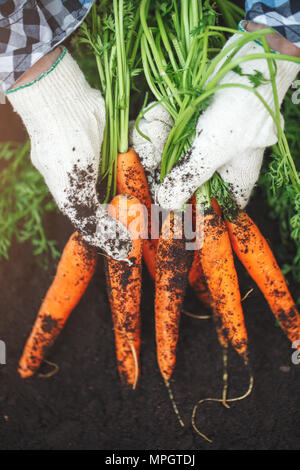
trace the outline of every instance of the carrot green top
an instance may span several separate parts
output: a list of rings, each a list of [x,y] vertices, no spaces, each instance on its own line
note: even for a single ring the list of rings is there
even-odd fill
[[[111,2],[104,0],[94,4],[87,20],[81,27],[81,42],[88,44],[94,53],[99,74],[100,88],[105,98],[106,108],[106,125],[102,150],[102,157],[100,171],[101,179],[107,178],[107,184],[106,203],[116,194],[116,166],[117,152],[126,153],[128,149],[128,140],[130,97],[132,86],[132,79],[137,73],[136,64],[138,60],[139,46],[139,39],[141,35],[141,29],[139,25],[139,0],[115,0]]]

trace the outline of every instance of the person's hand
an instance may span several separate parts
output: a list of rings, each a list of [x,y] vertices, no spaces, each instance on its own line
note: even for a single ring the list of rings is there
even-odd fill
[[[153,198],[154,198],[160,179],[160,167],[163,150],[173,125],[173,119],[161,104],[155,103],[150,103],[146,109],[143,117],[139,123],[139,131],[136,128],[135,122],[131,121],[130,125],[129,142],[139,156],[147,177],[150,192]],[[149,140],[145,139],[139,132],[148,137]]]
[[[218,91],[208,109],[200,116],[197,126],[195,140],[190,150],[171,171],[166,177],[157,192],[157,198],[160,205],[164,208],[171,210],[180,210],[184,204],[201,185],[211,178],[216,170],[228,185],[240,209],[245,207],[260,173],[265,148],[277,143],[277,134],[274,122],[265,107],[252,92],[236,87],[230,87]],[[243,76],[231,71],[221,80],[220,84],[237,83],[252,86],[246,74],[253,75],[260,71],[265,79],[269,79],[269,71],[266,59],[248,61],[241,64]],[[276,80],[280,105],[286,93],[300,69],[299,65],[292,62],[278,60]],[[270,107],[274,110],[272,87],[270,81],[265,81],[256,88]],[[246,45],[236,54],[236,58],[250,54],[263,53],[263,47],[252,41]],[[234,35],[225,46],[236,40],[238,35]]]
[[[109,256],[119,260],[127,259],[132,247],[131,237],[125,226],[108,215],[106,210],[98,201],[96,187],[105,122],[105,104],[100,92],[91,88],[85,79],[83,74],[69,53],[65,51],[54,68],[35,82],[15,89],[7,95],[14,108],[21,116],[31,139],[31,161],[43,176],[59,208],[71,221],[84,240],[94,247],[103,249]]]

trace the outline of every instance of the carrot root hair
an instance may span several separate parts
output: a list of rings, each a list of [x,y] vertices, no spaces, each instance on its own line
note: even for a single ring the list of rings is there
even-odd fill
[[[174,397],[170,384],[170,382],[165,379],[164,378],[164,382],[167,389],[172,406],[175,414],[181,427],[184,428],[185,426],[180,414],[175,400]]]
[[[191,422],[193,428],[198,435],[209,443],[213,443],[213,440],[211,439],[205,434],[201,432],[196,424],[196,415],[199,407],[205,403],[212,402],[217,403],[221,403],[225,408],[229,408],[228,403],[232,403],[246,399],[252,392],[254,384],[254,380],[253,375],[249,367],[247,365],[247,370],[249,373],[249,385],[247,391],[242,395],[237,397],[231,398],[227,398],[228,384],[228,378],[227,365],[228,367],[227,358],[227,350],[225,353],[223,350],[223,387],[222,398],[205,398],[200,400],[195,404],[193,409]]]

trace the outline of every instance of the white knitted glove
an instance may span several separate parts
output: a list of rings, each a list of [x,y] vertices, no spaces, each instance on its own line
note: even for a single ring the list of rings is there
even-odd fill
[[[141,135],[136,128],[135,122],[131,121],[130,125],[129,142],[139,156],[140,159],[146,173],[150,192],[153,200],[160,181],[160,170],[161,156],[169,134],[174,123],[172,118],[161,104],[156,104],[153,108],[152,106],[156,103],[150,103],[146,110],[143,117],[140,121],[138,129],[152,141],[150,142]]]
[[[251,92],[238,88],[226,88],[216,92],[213,101],[207,110],[200,117],[197,126],[197,135],[190,150],[165,178],[157,193],[158,202],[164,208],[172,210],[179,210],[195,191],[199,187],[208,180],[217,171],[229,186],[238,204],[242,209],[246,206],[253,188],[258,178],[262,163],[265,147],[273,145],[277,142],[277,134],[273,120],[261,102]],[[281,104],[286,93],[300,69],[299,65],[292,62],[277,60],[277,76],[276,80],[279,98]],[[269,79],[269,69],[265,59],[243,62],[241,67],[244,74],[254,74],[258,71],[263,73],[264,78]],[[257,89],[269,105],[274,110],[272,85],[268,82],[260,85]],[[251,54],[264,52],[263,47],[252,41],[246,45],[236,54],[236,58]],[[249,79],[234,72],[229,72],[219,83],[239,83],[251,86]],[[226,47],[240,36],[236,34],[227,42]]]
[[[84,240],[94,247],[103,249],[108,255],[120,260],[127,258],[131,248],[131,237],[125,226],[109,216],[104,208],[98,201],[96,187],[105,122],[105,104],[100,92],[91,88],[77,64],[65,50],[54,67],[36,82],[12,91],[7,95],[16,112],[21,116],[31,139],[31,161],[43,176],[60,210],[69,218]]]

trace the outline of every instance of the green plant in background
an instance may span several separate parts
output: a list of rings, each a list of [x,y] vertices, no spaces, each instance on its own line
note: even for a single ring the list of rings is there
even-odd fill
[[[229,0],[215,0],[215,4],[216,4],[218,10],[222,16],[222,21],[226,27],[235,29],[240,20],[244,19],[245,14],[244,10]]]
[[[43,266],[46,267],[49,257],[56,258],[60,255],[56,247],[56,242],[47,238],[43,223],[43,217],[48,213],[55,210],[55,204],[50,197],[49,191],[42,177],[39,173],[32,165],[29,157],[30,147],[29,142],[21,144],[8,143],[0,144],[0,222],[0,258],[9,259],[9,251],[14,238],[21,243],[29,241],[33,247],[33,255],[43,255]]]

